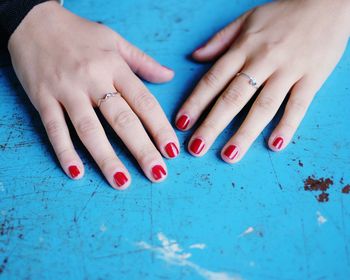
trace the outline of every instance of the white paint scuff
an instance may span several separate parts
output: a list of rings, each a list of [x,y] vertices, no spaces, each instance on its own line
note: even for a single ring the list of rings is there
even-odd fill
[[[106,232],[107,230],[107,228],[105,224],[102,224],[100,227],[100,231],[102,232]]]
[[[321,225],[327,222],[327,220],[318,210],[316,213],[317,217],[317,221],[319,225]]]
[[[184,252],[178,243],[174,240],[170,240],[162,233],[158,233],[157,237],[161,244],[160,246],[153,246],[143,241],[136,243],[139,247],[156,253],[158,258],[159,258],[170,264],[178,266],[186,266],[192,269],[205,279],[210,280],[241,280],[240,276],[235,276],[225,272],[217,272],[211,271],[200,266],[189,260],[192,254]],[[204,244],[192,244],[197,246],[202,248]]]
[[[202,250],[206,248],[206,244],[200,243],[196,243],[198,244],[193,244],[188,247],[191,249],[198,249]]]
[[[244,232],[239,235],[239,237],[241,237],[245,236],[254,232],[256,230],[251,226],[247,228]]]

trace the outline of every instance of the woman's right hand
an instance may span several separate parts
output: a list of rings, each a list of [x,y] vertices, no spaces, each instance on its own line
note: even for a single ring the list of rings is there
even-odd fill
[[[172,70],[162,66],[126,41],[119,35],[103,25],[85,20],[71,13],[53,1],[48,1],[33,8],[11,36],[8,46],[15,71],[28,96],[40,115],[55,152],[64,171],[73,179],[81,178],[84,173],[83,164],[73,146],[65,120],[64,111],[69,116],[80,138],[97,163],[111,186],[117,189],[124,189],[130,185],[131,179],[130,175],[115,153],[93,108],[106,93],[117,91],[121,94],[113,97],[102,103],[99,109],[136,159],[147,177],[153,182],[160,182],[166,178],[167,170],[161,154],[169,158],[177,157],[179,150],[179,143],[175,133],[156,99],[134,73],[151,82],[160,83],[171,80],[174,74]],[[145,129],[150,133],[157,147],[152,142]]]

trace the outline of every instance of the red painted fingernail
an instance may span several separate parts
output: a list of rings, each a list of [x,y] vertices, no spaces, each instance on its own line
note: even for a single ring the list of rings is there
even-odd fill
[[[232,160],[236,158],[239,152],[238,147],[235,145],[231,145],[229,146],[225,149],[224,154],[228,159]]]
[[[68,171],[69,169],[69,172],[72,178],[76,178],[80,173],[80,171],[78,167],[74,165],[70,166],[69,165]]]
[[[155,180],[159,180],[165,176],[166,174],[166,172],[164,168],[160,165],[155,165],[152,169],[152,173],[153,177]]]
[[[176,143],[171,142],[169,143],[165,146],[165,150],[167,154],[170,158],[175,158],[179,153],[179,151],[176,145],[174,144]]]
[[[195,154],[200,154],[203,149],[205,145],[205,143],[202,139],[198,138],[197,138],[193,140],[190,146],[190,150]]]
[[[279,136],[280,137],[276,137],[275,140],[274,139],[272,146],[273,144],[273,147],[279,150],[281,149],[284,142],[284,139],[283,138]]]
[[[177,128],[181,130],[185,130],[188,126],[190,122],[190,119],[188,115],[183,115],[177,120],[176,124]]]
[[[170,68],[164,65],[162,65],[162,67],[173,72],[173,69]]]
[[[127,181],[128,183],[128,178],[126,176],[123,172],[116,172],[114,175],[114,180],[118,187],[119,187],[123,186]]]

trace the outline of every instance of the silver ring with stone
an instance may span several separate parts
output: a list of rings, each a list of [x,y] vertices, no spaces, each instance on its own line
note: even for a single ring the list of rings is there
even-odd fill
[[[118,92],[112,92],[105,94],[103,97],[98,99],[97,106],[100,107],[102,103],[107,101],[109,98],[114,97],[118,95],[122,95]]]
[[[254,87],[256,89],[260,88],[259,87],[259,86],[255,78],[246,73],[242,72],[240,72],[236,74],[237,78],[238,76],[242,76],[246,77],[249,81],[248,81],[250,85]]]

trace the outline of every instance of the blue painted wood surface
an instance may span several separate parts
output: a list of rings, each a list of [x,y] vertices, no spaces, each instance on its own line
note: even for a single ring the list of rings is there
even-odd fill
[[[237,119],[220,137],[205,157],[196,160],[184,150],[190,133],[177,133],[183,146],[179,159],[167,162],[170,174],[166,182],[158,185],[152,184],[143,176],[135,163],[110,130],[108,134],[117,152],[133,175],[133,185],[127,191],[119,192],[110,188],[85,150],[75,137],[76,146],[86,165],[86,176],[78,182],[69,180],[58,165],[39,118],[16,79],[6,56],[2,54],[0,75],[0,278],[7,279],[344,279],[350,279],[350,195],[341,194],[342,187],[350,181],[350,49],[348,49],[340,64],[316,97],[292,144],[282,153],[273,153],[266,148],[265,140],[274,123],[260,136],[242,162],[231,167],[220,160],[218,152],[242,119]],[[67,8],[91,20],[100,21],[116,30],[132,42],[164,63],[174,68],[177,74],[173,81],[164,85],[148,85],[163,106],[169,118],[173,119],[177,109],[200,77],[210,65],[202,65],[189,61],[186,56],[215,32],[246,10],[263,2],[238,0],[192,1],[98,1],[66,1]],[[304,180],[309,176],[333,178],[334,184],[330,190],[330,202],[320,204],[315,198],[316,193],[304,191]]]

